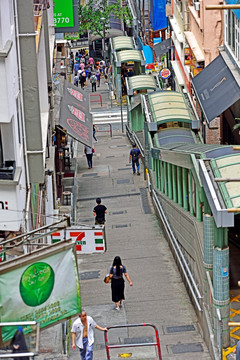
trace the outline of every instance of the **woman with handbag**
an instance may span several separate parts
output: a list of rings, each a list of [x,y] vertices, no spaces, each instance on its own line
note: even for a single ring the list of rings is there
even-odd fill
[[[112,296],[112,300],[116,305],[115,309],[118,310],[121,306],[122,308],[122,302],[125,298],[124,293],[124,288],[125,282],[123,278],[123,274],[124,274],[130,285],[131,287],[133,284],[127,272],[126,268],[122,263],[120,256],[116,256],[110,269],[110,273],[109,274],[112,281],[111,284]]]

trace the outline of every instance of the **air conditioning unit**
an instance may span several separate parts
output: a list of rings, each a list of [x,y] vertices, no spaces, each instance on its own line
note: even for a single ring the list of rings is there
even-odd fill
[[[196,11],[200,11],[200,2],[194,2],[194,7]]]

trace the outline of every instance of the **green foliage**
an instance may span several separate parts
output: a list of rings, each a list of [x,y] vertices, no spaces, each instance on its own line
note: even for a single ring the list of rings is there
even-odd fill
[[[89,0],[87,4],[83,6],[79,4],[79,31],[81,35],[89,31],[94,35],[98,35],[102,37],[107,33],[110,28],[109,24],[111,14],[115,18],[120,19],[127,24],[132,22],[131,14],[128,7],[122,7],[121,0],[116,0],[116,2],[110,5],[107,4],[107,0],[98,0],[100,1],[93,0]]]

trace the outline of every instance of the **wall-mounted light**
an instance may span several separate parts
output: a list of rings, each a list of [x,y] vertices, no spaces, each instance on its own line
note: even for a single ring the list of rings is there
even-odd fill
[[[64,151],[61,147],[58,151],[60,161],[61,160],[63,160],[64,152]]]
[[[66,135],[64,135],[66,134],[62,135],[62,142],[65,142],[66,140]]]

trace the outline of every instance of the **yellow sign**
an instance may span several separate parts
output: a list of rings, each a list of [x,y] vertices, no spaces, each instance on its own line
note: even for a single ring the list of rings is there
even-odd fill
[[[121,353],[123,354],[119,354],[118,357],[121,358],[128,358],[132,356],[132,353]]]

